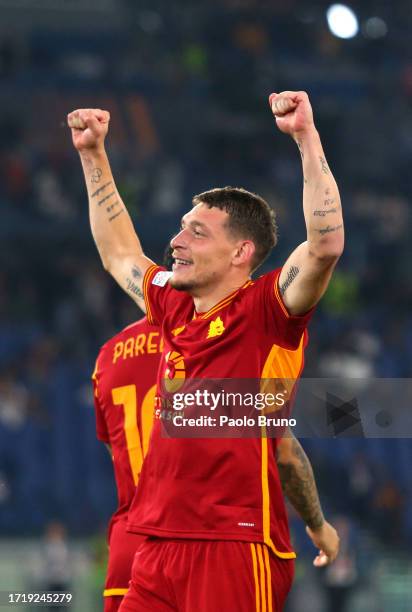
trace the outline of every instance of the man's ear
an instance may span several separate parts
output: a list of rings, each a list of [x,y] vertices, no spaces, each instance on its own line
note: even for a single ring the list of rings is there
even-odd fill
[[[243,240],[237,244],[236,248],[233,255],[232,261],[233,265],[237,266],[241,266],[245,264],[250,264],[255,252],[255,244],[250,240]]]

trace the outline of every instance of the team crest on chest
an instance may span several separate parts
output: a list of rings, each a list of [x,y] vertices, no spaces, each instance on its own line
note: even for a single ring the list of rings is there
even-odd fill
[[[225,330],[225,328],[222,320],[219,315],[217,318],[210,322],[207,338],[207,339],[215,337],[222,335]]]

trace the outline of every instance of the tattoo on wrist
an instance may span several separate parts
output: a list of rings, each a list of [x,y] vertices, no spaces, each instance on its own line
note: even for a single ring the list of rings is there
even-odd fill
[[[93,183],[97,183],[100,181],[102,174],[102,170],[99,168],[94,168],[91,175],[91,182]]]
[[[323,235],[329,233],[335,232],[343,228],[343,224],[342,223],[336,226],[331,226],[329,225],[324,228],[315,228],[317,229],[313,230],[319,232],[320,235]]]
[[[319,529],[324,522],[324,518],[319,499],[311,465],[303,449],[297,440],[293,438],[292,445],[292,452],[294,459],[292,462],[283,464],[278,462],[278,469],[283,491],[293,506],[307,525],[312,529]]]
[[[335,208],[337,207],[326,210],[314,210],[313,215],[314,216],[318,216],[323,217],[330,213],[335,213],[339,209]]]
[[[287,274],[286,280],[279,287],[281,295],[284,295],[285,292],[297,276],[299,272],[299,268],[296,266],[291,266]]]
[[[97,189],[95,192],[91,194],[91,198],[93,198],[100,194],[103,191],[110,185],[112,184],[112,181],[109,181]]]
[[[324,158],[320,156],[319,159],[321,163],[321,169],[324,174],[330,174],[330,170],[329,169],[326,161],[325,158]]]
[[[133,282],[130,278],[126,278],[127,287],[127,291],[134,294],[135,295],[139,298],[143,300],[144,298],[143,292],[141,290],[137,284]]]

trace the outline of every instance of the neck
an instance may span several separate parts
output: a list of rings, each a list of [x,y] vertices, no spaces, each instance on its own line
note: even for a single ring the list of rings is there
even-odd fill
[[[249,276],[245,276],[245,277],[229,284],[226,283],[224,286],[219,286],[213,289],[213,290],[201,295],[192,295],[195,307],[197,313],[205,313],[226,297],[244,285],[250,278]]]

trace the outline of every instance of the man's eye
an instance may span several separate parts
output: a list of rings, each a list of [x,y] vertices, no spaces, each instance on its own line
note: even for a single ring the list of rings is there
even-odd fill
[[[202,233],[198,230],[194,229],[193,231],[196,236],[202,236]]]

